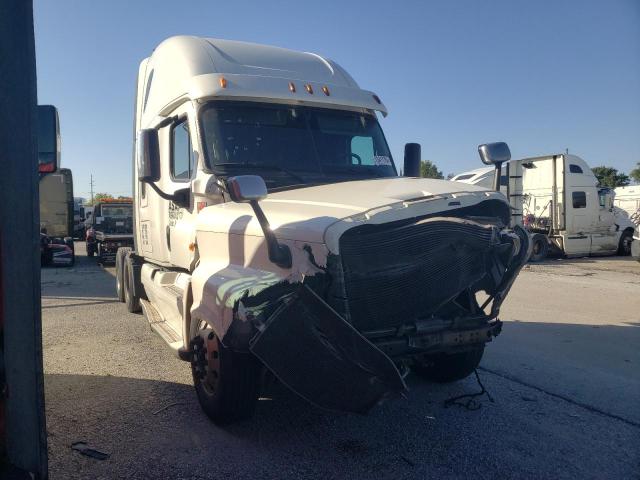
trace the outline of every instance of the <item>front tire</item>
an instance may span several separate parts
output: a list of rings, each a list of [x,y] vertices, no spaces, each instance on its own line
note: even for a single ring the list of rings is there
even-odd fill
[[[633,241],[633,234],[631,230],[627,230],[622,233],[619,243],[617,254],[621,256],[627,256],[631,255],[631,245]]]
[[[258,398],[262,368],[257,358],[250,353],[236,352],[224,346],[209,326],[204,322],[192,321],[191,330],[191,347],[193,352],[191,364],[194,385],[199,403],[206,414],[215,424],[223,425],[249,418],[253,416]]]
[[[431,381],[439,383],[447,383],[457,381],[467,377],[478,367],[482,358],[484,351],[484,344],[480,346],[476,346],[469,350],[460,353],[448,354],[443,353],[427,356],[413,364],[413,370],[417,375]]]
[[[531,240],[532,242],[532,252],[529,261],[534,262],[538,262],[542,261],[547,257],[549,249],[549,244],[546,236],[543,234],[537,233],[539,234],[534,234]]]

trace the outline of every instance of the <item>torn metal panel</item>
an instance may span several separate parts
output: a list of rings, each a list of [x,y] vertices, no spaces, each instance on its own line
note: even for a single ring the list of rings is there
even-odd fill
[[[252,297],[267,289],[282,283],[294,284],[301,283],[307,278],[322,272],[327,260],[326,246],[307,242],[281,242],[290,248],[293,260],[291,269],[276,268],[269,260],[266,245],[263,237],[249,237],[233,239],[243,243],[239,245],[232,244],[242,253],[233,255],[222,247],[215,249],[214,239],[200,233],[199,241],[200,261],[192,276],[193,304],[191,310],[191,318],[206,320],[220,338],[224,338],[234,319],[234,309],[243,297]],[[239,263],[229,263],[230,259]]]
[[[358,330],[366,332],[383,328],[394,327],[423,318],[429,318],[443,306],[482,280],[489,272],[494,254],[510,257],[510,251],[503,251],[498,225],[454,217],[433,217],[409,223],[381,226],[367,226],[352,230],[344,234],[341,241],[341,254],[346,298],[350,315],[348,319]],[[502,272],[496,272],[496,284],[501,280]]]
[[[366,412],[386,398],[397,395],[407,390],[405,383],[391,359],[366,339],[311,290],[305,286],[301,286],[272,314],[251,343],[250,350],[289,388],[307,400],[321,407],[333,410],[362,413]]]

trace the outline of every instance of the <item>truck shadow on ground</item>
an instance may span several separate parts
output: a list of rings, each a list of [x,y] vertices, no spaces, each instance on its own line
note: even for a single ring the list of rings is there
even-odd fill
[[[410,393],[373,409],[367,416],[327,412],[307,403],[278,383],[265,390],[252,419],[224,427],[213,425],[200,408],[191,384],[113,376],[50,374],[45,378],[52,478],[132,477],[137,478],[319,478],[443,478],[488,478],[499,473],[502,478],[581,478],[585,472],[599,472],[606,463],[608,478],[627,478],[635,467],[633,455],[639,431],[626,402],[625,414],[632,422],[623,422],[602,412],[583,406],[594,401],[582,383],[594,383],[593,395],[608,388],[605,377],[594,376],[598,366],[584,360],[581,374],[569,380],[568,393],[557,390],[566,380],[560,373],[571,373],[561,355],[546,364],[539,362],[544,356],[534,338],[556,352],[568,340],[588,347],[599,338],[628,350],[626,343],[640,335],[639,327],[534,324],[522,323],[507,326],[503,342],[508,359],[495,342],[479,373],[495,402],[480,396],[481,409],[473,411],[457,406],[446,408],[444,402],[451,397],[480,390],[473,377],[448,385],[434,384],[412,375],[407,378]],[[69,449],[72,442],[81,441],[112,456],[105,462],[87,458]],[[638,353],[630,357],[620,354],[624,369],[604,363],[613,376],[627,375],[628,368],[637,368]],[[533,338],[529,346],[507,345],[510,336]],[[621,395],[622,382],[617,381],[611,395]],[[506,457],[516,470],[502,471]],[[600,410],[614,409],[615,405],[594,405]],[[558,375],[556,384],[543,382]],[[633,376],[625,382],[633,388]],[[500,448],[482,447],[499,444]]]
[[[50,469],[53,478],[94,478],[102,475],[139,478],[174,478],[170,471],[188,473],[187,478],[220,478],[221,472],[229,472],[230,478],[258,478],[260,472],[270,471],[266,478],[300,478],[311,472],[334,470],[336,476],[346,470],[357,470],[362,478],[378,477],[382,470],[408,472],[422,462],[425,450],[440,449],[450,442],[451,430],[435,418],[443,414],[439,398],[475,389],[474,382],[447,387],[434,394],[421,382],[410,381],[413,400],[398,399],[375,409],[368,415],[351,415],[324,411],[307,403],[281,385],[271,386],[268,396],[259,401],[254,419],[223,427],[212,424],[200,409],[192,385],[118,377],[48,374],[46,378],[47,424],[49,435]],[[91,447],[110,454],[110,458],[102,462],[82,456],[70,449],[71,443],[84,441]],[[480,419],[480,412],[467,412],[470,417]],[[460,412],[450,410],[444,416],[459,416]],[[472,442],[462,437],[456,441]],[[185,460],[190,469],[183,469]]]
[[[574,258],[550,257],[540,262],[529,262],[527,265],[534,267],[539,266],[572,265],[578,266],[599,267],[599,269],[607,269],[608,265],[612,268],[623,266],[625,269],[633,267],[634,271],[640,274],[640,263],[630,256],[622,256],[615,255],[611,256],[577,257]]]

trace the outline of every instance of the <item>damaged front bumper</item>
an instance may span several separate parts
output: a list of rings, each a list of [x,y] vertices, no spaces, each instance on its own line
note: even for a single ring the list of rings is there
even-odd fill
[[[409,316],[405,307],[403,319],[379,316],[369,324],[377,328],[367,329],[367,317],[353,313],[353,306],[365,303],[366,297],[349,303],[349,277],[343,273],[328,270],[315,281],[275,288],[273,297],[263,290],[260,301],[245,298],[240,301],[244,318],[235,320],[224,342],[239,345],[238,338],[253,332],[248,347],[285,385],[312,403],[331,410],[364,413],[385,399],[403,394],[407,388],[401,373],[414,356],[436,353],[451,353],[486,343],[499,334],[502,324],[497,318],[501,304],[530,253],[529,236],[523,229],[506,230],[466,220],[455,219],[450,222],[456,229],[450,240],[458,256],[450,262],[456,266],[454,273],[460,277],[432,296],[441,303],[435,307],[415,302],[415,316]],[[367,272],[368,276],[387,279],[392,284],[407,271],[424,274],[424,269],[406,264],[406,259],[398,257],[396,264],[390,267],[389,272]],[[488,296],[482,307],[477,303],[474,293],[485,290]],[[448,220],[436,219],[433,223],[441,230]],[[425,257],[426,269],[434,263],[440,269],[440,264]],[[477,249],[478,260],[468,250],[471,246]],[[374,291],[385,282],[372,283]],[[434,255],[441,258],[442,252],[434,248]]]

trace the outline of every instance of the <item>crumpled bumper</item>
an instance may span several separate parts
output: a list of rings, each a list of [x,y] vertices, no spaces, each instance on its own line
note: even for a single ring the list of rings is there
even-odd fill
[[[356,329],[306,285],[300,284],[288,295],[281,297],[279,306],[258,328],[258,332],[251,340],[249,348],[286,386],[313,404],[332,410],[360,413],[365,413],[385,399],[401,395],[407,388],[402,376],[391,358]],[[517,226],[511,236],[513,250],[512,257],[488,302],[493,301],[487,320],[496,318],[501,304],[511,287],[518,273],[530,255],[530,243],[528,234]],[[501,323],[497,320],[472,330],[458,331],[447,329],[420,337],[422,342],[436,340],[440,342],[466,344],[488,341],[500,331]],[[409,345],[418,348],[425,348],[430,345]]]
[[[306,286],[300,286],[271,316],[262,330],[251,342],[250,349],[284,384],[310,402],[324,408],[341,411],[365,413],[386,398],[398,395],[407,390],[405,383],[392,360],[371,343]]]

